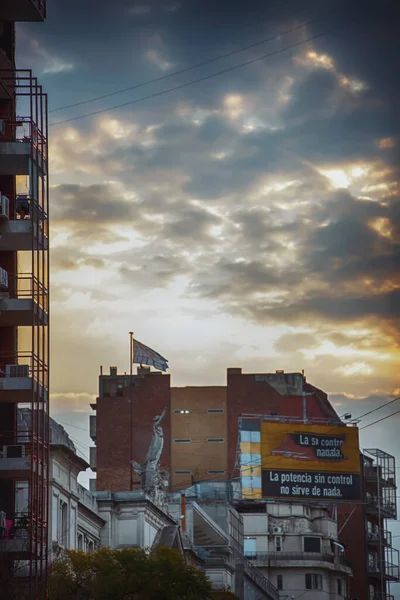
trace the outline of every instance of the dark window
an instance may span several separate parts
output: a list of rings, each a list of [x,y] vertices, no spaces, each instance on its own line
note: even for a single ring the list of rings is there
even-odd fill
[[[323,575],[319,574],[310,573],[305,575],[305,585],[306,589],[321,589],[322,591],[322,576]]]
[[[321,551],[321,539],[318,537],[304,537],[304,552],[311,552],[320,553]]]
[[[338,595],[342,595],[342,581],[341,579],[337,579],[337,593]]]
[[[222,443],[224,442],[224,438],[208,438],[208,442]]]
[[[226,472],[223,470],[208,470],[208,474],[223,474]]]
[[[207,413],[211,414],[212,413],[224,413],[224,409],[220,409],[217,408],[213,409],[207,409]]]
[[[279,590],[283,590],[283,576],[281,575],[277,575],[277,589]]]
[[[174,439],[174,443],[190,443],[191,441],[191,439],[187,438],[176,438],[178,439]]]

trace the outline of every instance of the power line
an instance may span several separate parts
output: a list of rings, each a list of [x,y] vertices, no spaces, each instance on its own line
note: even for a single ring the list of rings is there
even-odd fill
[[[176,71],[146,81],[132,86],[85,100],[56,108],[49,111],[50,114],[62,110],[79,106],[130,91],[155,83],[162,81],[175,76],[201,67],[248,50],[270,42],[275,40],[279,40],[282,36],[292,33],[298,30],[316,23],[322,19],[321,17],[296,26],[277,34],[254,43],[226,53],[211,58],[194,64]]]
[[[355,418],[354,420],[358,420],[379,410],[384,407],[388,406],[398,400],[400,400],[400,397],[397,397],[392,400],[388,402],[383,404],[376,408],[371,410],[366,413],[365,413],[360,416]]]
[[[382,418],[365,426],[360,428],[360,430],[364,429],[380,422],[397,414],[400,413],[400,410],[398,410],[393,413]]]
[[[51,127],[65,123],[85,118],[141,102],[142,101],[161,96],[174,91],[188,87],[191,85],[211,79],[221,75],[255,63],[264,59],[274,56],[291,49],[295,48],[319,38],[327,34],[330,30],[325,31],[310,37],[305,40],[300,41],[275,51],[265,54],[261,56],[216,72],[188,82],[157,92],[118,105],[84,114],[76,117],[72,117],[64,120],[54,122],[49,125]]]

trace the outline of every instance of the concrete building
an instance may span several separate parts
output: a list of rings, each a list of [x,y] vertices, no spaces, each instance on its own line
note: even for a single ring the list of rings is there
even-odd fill
[[[22,559],[27,562],[29,574],[28,585],[34,591],[46,575],[48,558],[47,538],[48,510],[47,504],[49,473],[48,407],[49,339],[48,333],[49,313],[48,297],[49,271],[48,246],[48,206],[47,97],[37,79],[30,70],[17,68],[15,62],[16,22],[40,22],[46,18],[46,0],[1,0],[0,5],[0,503],[0,509],[5,515],[4,523],[25,534],[11,540],[4,540],[0,545],[0,576],[5,578],[14,571],[16,561]],[[30,442],[23,450],[17,438],[18,405],[30,405],[35,413],[29,434]],[[27,485],[29,501],[26,514],[20,515],[19,504],[26,491],[20,486]],[[17,105],[24,111],[22,115],[15,114]]]
[[[311,505],[242,500],[235,505],[242,514],[244,523],[244,547],[247,558],[277,587],[281,594],[297,597],[301,594],[304,600],[316,599],[316,590],[331,600],[348,599],[349,583],[352,573],[349,563],[338,542],[337,520],[331,516],[329,509]]]

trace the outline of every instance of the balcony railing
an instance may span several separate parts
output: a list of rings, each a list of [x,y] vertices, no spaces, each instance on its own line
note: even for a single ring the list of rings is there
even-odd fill
[[[368,564],[367,569],[369,574],[376,575],[382,575],[387,578],[395,581],[399,581],[399,565],[392,564],[386,561],[378,561],[380,560],[373,561],[369,560],[367,564]]]
[[[376,496],[368,495],[366,501],[366,508],[367,512],[374,514],[381,512],[382,516],[388,518],[396,518],[397,513],[397,509],[395,501],[391,501],[384,498],[378,499],[380,497]]]
[[[253,555],[246,555],[246,558],[254,564],[267,564],[278,561],[291,561],[295,562],[302,561],[308,561],[327,562],[347,567],[351,567],[350,561],[342,555],[336,555],[325,553],[303,552],[271,552],[267,553],[257,553]]]
[[[9,291],[7,292],[0,293],[0,297],[7,297],[17,299],[32,299],[46,312],[48,312],[48,293],[47,289],[42,282],[41,282],[34,276],[28,273],[26,274],[22,273],[22,274],[8,276],[8,283]]]
[[[388,546],[392,546],[392,535],[390,531],[385,530],[381,529],[378,529],[373,531],[367,531],[367,543],[372,545],[378,544],[382,542],[383,545]]]
[[[395,478],[395,474],[387,471],[383,467],[376,465],[368,465],[364,467],[364,475],[365,479],[370,480],[375,480],[380,479],[380,484],[384,486],[394,487],[396,484]]]
[[[30,352],[19,352],[13,355],[8,353],[6,354],[0,354],[0,378],[27,377],[31,378],[41,383],[45,382],[45,387],[47,384],[47,380],[48,368],[46,363],[34,353]],[[7,374],[7,367],[16,367],[17,365],[22,368],[20,374],[18,369],[15,369],[15,373]]]

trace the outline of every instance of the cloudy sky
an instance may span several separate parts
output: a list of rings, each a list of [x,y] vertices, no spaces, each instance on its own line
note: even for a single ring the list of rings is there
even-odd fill
[[[327,391],[340,414],[350,409],[354,417],[400,394],[398,368],[400,287],[399,116],[399,61],[395,2],[382,0],[365,3],[301,1],[273,2],[143,0],[136,3],[131,0],[48,0],[48,20],[43,24],[18,25],[18,65],[33,68],[49,94],[50,117],[52,253],[52,413],[75,427],[69,430],[87,454],[87,422],[88,404],[96,395],[99,364],[129,370],[128,330],[169,359],[173,385],[224,384],[228,366],[242,366],[245,372],[304,369],[309,381]],[[400,455],[393,434],[400,421],[397,417],[365,430],[363,446],[380,445]],[[389,409],[372,415],[364,424],[390,413]]]

